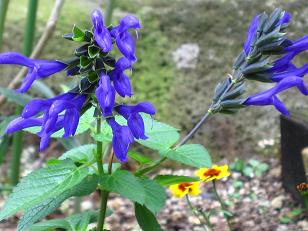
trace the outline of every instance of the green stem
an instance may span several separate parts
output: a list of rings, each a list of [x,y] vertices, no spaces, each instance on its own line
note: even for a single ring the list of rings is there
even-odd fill
[[[34,38],[35,30],[35,26],[37,11],[38,4],[38,0],[29,0],[28,5],[28,11],[26,20],[24,36],[23,47],[23,54],[26,56],[30,56],[32,51]]]
[[[9,2],[9,0],[0,0],[0,49],[2,48],[3,42],[4,29],[6,16]]]
[[[180,146],[184,144],[190,139],[193,137],[193,136],[208,119],[212,114],[207,111],[205,114],[195,126],[177,145],[173,148],[175,149]],[[150,172],[156,168],[162,163],[167,160],[167,157],[163,157],[157,161],[152,165],[146,168],[140,170],[135,173],[136,176],[140,176]]]
[[[207,226],[210,230],[210,231],[214,231],[213,225],[210,223],[210,219],[209,218],[201,208],[200,210],[198,210],[200,214],[201,214],[205,221]]]
[[[194,135],[208,119],[211,115],[214,115],[214,113],[210,111],[212,111],[213,103],[212,103],[208,110],[200,120],[188,134],[173,148],[175,149],[180,146],[184,144],[191,139]],[[135,173],[136,176],[140,176],[150,172],[154,170],[156,168],[162,163],[167,160],[167,157],[163,157],[157,161],[152,165],[146,168],[140,170]],[[219,105],[227,92],[232,89],[235,83],[236,85],[237,80],[235,80],[231,79],[231,83],[229,85],[221,95],[216,104],[214,105],[218,104]]]
[[[102,190],[101,193],[101,201],[100,205],[99,218],[98,222],[97,231],[103,231],[104,225],[106,214],[107,207],[107,203],[109,195],[109,192],[104,190]]]
[[[303,196],[304,203],[305,205],[306,211],[308,214],[308,193],[305,193]]]
[[[103,146],[102,142],[98,141],[97,142],[97,151],[96,158],[98,171],[100,176],[104,173],[102,159],[103,159],[102,157],[103,149],[102,151]],[[97,120],[97,134],[100,134],[101,130],[101,117],[98,117]]]
[[[218,193],[216,186],[216,181],[214,180],[211,182],[213,183],[213,187],[214,193],[217,199],[218,200],[223,211],[223,212],[228,211],[225,205],[225,204],[222,200]],[[231,223],[230,222],[230,218],[227,216],[224,217],[226,218],[229,230],[232,231]]]
[[[105,220],[107,208],[107,204],[109,195],[109,192],[105,190],[101,190],[101,196],[100,209],[98,218],[97,231],[103,231],[104,227]],[[111,150],[108,163],[108,174],[111,174],[112,172],[112,166],[114,153],[112,148]],[[108,146],[105,148],[109,148]]]
[[[105,20],[105,23],[108,27],[111,23],[111,22],[114,6],[115,8],[115,1],[117,0],[108,0],[106,1],[106,5],[105,18],[104,16]]]
[[[195,208],[193,206],[190,200],[188,195],[184,196],[186,197],[187,204],[188,204],[190,209],[194,215],[199,221],[201,226],[202,226],[203,230],[207,231],[206,227],[204,225],[201,221],[199,217],[199,215]]]
[[[28,5],[28,9],[25,28],[23,46],[23,54],[26,56],[30,56],[33,47],[33,43],[35,30],[35,25],[37,9],[38,4],[38,0],[29,0]],[[19,180],[20,166],[20,161],[22,149],[23,135],[22,131],[20,131],[13,134],[13,148],[11,170],[11,181],[13,185],[17,184]],[[16,110],[16,114],[20,114],[22,110],[22,107],[18,106],[17,106]]]
[[[74,201],[74,213],[80,213],[81,211],[81,209],[82,197],[76,197]]]

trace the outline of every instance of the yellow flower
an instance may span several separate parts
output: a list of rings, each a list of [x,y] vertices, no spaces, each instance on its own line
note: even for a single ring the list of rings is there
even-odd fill
[[[169,186],[169,188],[174,196],[178,198],[181,198],[188,194],[188,195],[192,196],[196,196],[200,194],[200,185],[199,187],[200,182],[183,182],[185,183],[176,184]]]
[[[230,176],[230,172],[228,170],[228,166],[226,165],[219,166],[215,165],[213,165],[212,168],[201,168],[195,172],[195,175],[199,177],[202,181],[206,182],[208,181],[215,180]]]

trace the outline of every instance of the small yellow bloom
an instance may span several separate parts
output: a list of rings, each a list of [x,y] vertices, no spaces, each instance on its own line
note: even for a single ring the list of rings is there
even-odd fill
[[[200,194],[200,185],[199,187],[200,182],[183,182],[185,183],[176,184],[169,186],[169,188],[174,196],[178,198],[181,198],[188,194],[188,195],[192,196],[196,196]]]
[[[195,175],[199,177],[201,180],[205,182],[219,179],[230,176],[230,172],[228,170],[228,166],[226,165],[219,166],[215,165],[213,165],[212,168],[201,168],[195,172]]]

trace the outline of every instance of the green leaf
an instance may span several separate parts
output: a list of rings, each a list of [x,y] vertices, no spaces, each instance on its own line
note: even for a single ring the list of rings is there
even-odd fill
[[[25,106],[32,98],[32,97],[26,94],[22,94],[18,93],[14,90],[9,89],[1,87],[0,86],[0,91],[1,95],[4,95],[8,100],[17,104],[21,106]]]
[[[98,217],[98,211],[90,210],[91,211],[87,211],[67,217],[67,218],[60,219],[56,219],[44,221],[33,225],[30,230],[31,231],[49,231],[57,229],[64,229],[67,231],[76,231],[87,230],[87,225],[97,221]],[[111,212],[108,208],[106,215],[106,216],[110,216]]]
[[[89,67],[90,63],[91,65],[91,61],[88,57],[84,56],[81,56],[80,59],[80,64],[81,68],[85,69],[85,68]]]
[[[139,181],[143,186],[145,190],[145,197],[144,206],[148,208],[151,212],[155,214],[157,213],[164,207],[166,199],[166,194],[164,188],[154,181],[146,178],[140,178]]]
[[[291,222],[292,220],[293,219],[287,216],[284,216],[279,218],[280,223],[285,224],[287,224]]]
[[[143,165],[153,163],[153,160],[139,153],[133,151],[129,151],[128,154],[129,157],[135,160],[141,164]]]
[[[94,58],[98,55],[100,51],[99,47],[98,47],[94,45],[90,46],[88,48],[88,53],[90,58]]]
[[[99,77],[95,71],[90,71],[88,74],[88,79],[90,83],[93,83],[99,79]]]
[[[96,145],[94,144],[89,144],[81,146],[72,149],[66,152],[59,158],[60,160],[69,159],[73,160],[75,162],[81,163],[85,163],[93,161],[95,159],[94,152]]]
[[[194,182],[199,181],[199,178],[195,177],[184,176],[170,175],[157,175],[154,179],[155,181],[164,186],[168,186],[170,185],[177,184],[185,182]]]
[[[57,196],[81,182],[88,174],[88,169],[84,166],[77,167],[73,162],[69,160],[65,160],[58,164],[51,165],[41,169],[34,171],[27,176],[23,178],[17,186],[13,190],[0,213],[0,221],[12,215],[20,210],[29,208],[42,202],[49,198]]]
[[[24,212],[23,216],[19,219],[17,230],[19,231],[29,228],[33,224],[54,211],[61,205],[63,201],[73,196],[83,196],[87,195],[91,193],[96,189],[98,181],[98,176],[93,175],[87,177],[78,184],[72,188],[64,192],[57,196],[48,199],[43,202],[28,209]]]
[[[118,170],[113,173],[114,174],[108,175],[103,175],[99,181],[102,189],[120,194],[120,195],[138,203],[143,204],[144,204],[145,200],[145,190],[143,186],[140,182],[138,178],[128,171],[124,170]]]
[[[72,39],[75,41],[81,42],[84,41],[85,34],[82,29],[81,29],[77,26],[75,24],[72,31],[73,35]]]
[[[161,231],[163,230],[160,226],[156,219],[156,218],[153,213],[144,206],[141,205],[137,203],[135,203],[135,215],[137,220],[140,227],[143,231]]]
[[[137,140],[137,142],[151,149],[152,149],[160,151],[165,150],[169,148],[175,144],[178,140],[180,136],[177,129],[171,126],[157,121],[152,119],[151,116],[150,116],[146,114],[142,114],[145,126],[145,133],[148,138],[149,139],[143,140]]]
[[[254,172],[252,167],[248,166],[244,168],[243,171],[244,176],[251,177],[251,178],[254,177]]]
[[[208,152],[202,145],[198,144],[186,144],[188,145],[183,145],[179,147],[174,150],[170,150],[166,152],[162,152],[160,153],[161,155],[184,164],[199,168],[200,167],[205,167],[209,168],[213,165],[212,164],[211,158]]]

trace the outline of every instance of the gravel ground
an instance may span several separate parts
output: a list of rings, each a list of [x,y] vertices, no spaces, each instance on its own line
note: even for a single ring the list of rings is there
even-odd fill
[[[308,224],[307,217],[300,217],[288,224],[281,224],[279,218],[290,213],[293,207],[296,207],[289,194],[286,193],[282,187],[280,176],[280,169],[278,160],[271,159],[267,162],[270,167],[268,172],[264,173],[261,177],[256,177],[251,179],[234,172],[227,180],[221,181],[217,184],[218,191],[223,199],[230,204],[229,209],[234,215],[232,222],[232,226],[234,230],[261,231],[291,231],[308,230]],[[172,198],[168,189],[168,198],[166,206],[158,215],[158,219],[166,231],[177,231],[181,230],[190,231],[197,231],[202,230],[197,219],[193,216],[186,203],[185,199]],[[113,198],[108,205],[115,212],[112,216],[107,218],[108,226],[112,231],[129,230],[140,230],[133,216],[133,206],[129,201],[118,198]],[[214,200],[214,195],[212,191],[212,183],[204,184],[203,194],[199,196],[190,198],[192,202],[197,208],[210,209],[219,209],[219,203]],[[228,230],[223,214],[219,214],[211,217],[211,221],[215,226],[215,230],[220,231]],[[194,170],[177,170],[175,171],[164,169],[159,174],[193,175]],[[236,182],[242,181],[244,185],[240,188],[236,188]]]
[[[232,226],[234,230],[245,231],[292,231],[308,230],[308,219],[302,214],[297,217],[287,224],[282,224],[280,221],[281,217],[288,215],[293,209],[298,207],[294,202],[288,193],[286,193],[282,187],[280,176],[280,168],[278,160],[274,159],[270,159],[266,162],[269,166],[269,170],[260,177],[249,178],[243,176],[239,173],[235,172],[227,179],[219,181],[217,184],[218,191],[225,202],[229,204],[229,209],[234,215],[232,222]],[[164,229],[168,231],[197,231],[202,230],[199,220],[193,216],[186,202],[185,198],[181,199],[172,198],[169,190],[167,190],[168,197],[165,208],[158,215],[158,220]],[[107,218],[107,229],[114,231],[141,231],[134,217],[134,212],[133,205],[129,200],[121,198],[111,193],[111,197],[108,203],[108,207],[113,210],[113,215]],[[202,208],[207,211],[210,209],[215,209],[219,210],[219,203],[215,201],[211,182],[203,185],[202,195],[195,197],[191,197],[192,204],[198,208]],[[68,213],[71,214],[73,209],[74,200],[72,199],[63,203],[59,211],[49,216],[49,219],[61,217]],[[215,227],[215,231],[223,231],[228,230],[226,222],[222,214],[218,213],[211,217],[211,222]],[[82,210],[92,209],[98,206],[99,197],[96,192],[88,197],[85,197],[81,205]],[[0,225],[0,230],[7,231],[16,230],[16,223],[20,214],[17,214],[17,216]],[[158,174],[193,175],[194,170],[177,170],[163,169]]]

